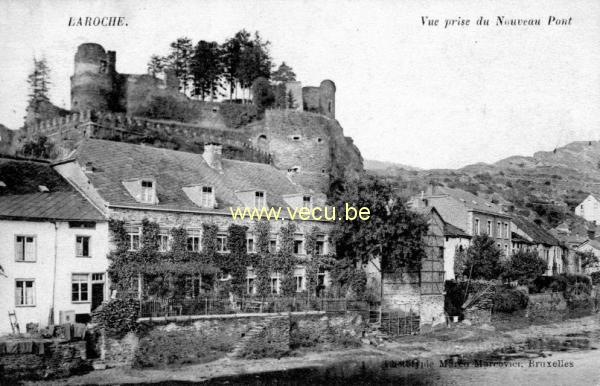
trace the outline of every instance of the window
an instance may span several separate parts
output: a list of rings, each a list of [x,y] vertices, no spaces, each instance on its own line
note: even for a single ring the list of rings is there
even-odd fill
[[[475,228],[474,230],[476,235],[480,235],[480,221],[477,217],[475,220]]]
[[[142,180],[141,183],[142,190],[141,191],[141,201],[144,202],[149,203],[153,203],[154,201],[154,186],[152,181]]]
[[[90,257],[90,236],[76,236],[76,256],[79,257]]]
[[[277,250],[277,240],[275,239],[273,239],[269,241],[269,252],[271,253],[275,253]]]
[[[228,251],[227,246],[227,237],[224,235],[217,235],[217,251],[220,252],[226,252]]]
[[[266,206],[265,192],[261,191],[256,191],[255,193],[255,197],[254,206],[257,208],[267,207]]]
[[[72,274],[72,302],[87,302],[89,298],[89,293],[88,282],[89,274]]]
[[[35,281],[32,279],[17,279],[15,282],[15,306],[35,306]]]
[[[107,61],[103,60],[101,60],[99,69],[99,73],[106,73],[107,71]]]
[[[303,207],[313,208],[312,207],[312,197],[310,196],[303,196]]]
[[[92,282],[104,282],[104,273],[93,273],[92,276]]]
[[[140,229],[138,225],[129,225],[128,224],[127,229],[129,244],[129,251],[137,251],[140,247]]]
[[[331,113],[332,111],[332,101],[330,101],[332,100],[328,101],[328,112]]]
[[[294,135],[293,137],[292,135],[292,140],[295,141],[299,141],[301,138],[301,136],[299,135]]]
[[[95,222],[75,221],[69,221],[69,228],[76,228],[91,229],[95,229],[96,225],[96,223]]]
[[[324,243],[325,245],[324,236],[322,235],[318,235],[316,240],[315,249],[315,255],[323,255],[324,253]]]
[[[255,278],[253,274],[253,272],[250,272],[247,277],[247,294],[251,294],[249,295],[255,294]]]
[[[509,256],[509,251],[508,244],[505,244],[504,246],[504,250],[505,256]]]
[[[168,230],[163,228],[159,230],[158,241],[158,248],[159,252],[167,252],[169,249],[169,232]]]
[[[501,222],[497,222],[497,226],[496,231],[497,238],[501,238],[502,236],[502,229]]]
[[[213,187],[204,186],[202,187],[201,198],[201,205],[204,207],[213,207],[214,205]]]
[[[252,238],[248,238],[247,241],[247,252],[250,253],[254,253],[256,252],[255,247],[254,239]]]
[[[507,223],[502,224],[504,225],[504,238],[509,238],[509,224]]]
[[[295,276],[296,290],[296,292],[302,292],[304,288],[303,287],[303,276]]]
[[[487,235],[492,236],[492,222],[493,221],[489,220],[487,222]]]
[[[278,294],[279,292],[279,278],[277,277],[271,277],[270,285],[271,293],[272,294]]]
[[[16,261],[32,262],[36,260],[36,240],[35,236],[29,236],[17,235],[15,241]]]
[[[295,254],[299,254],[303,253],[303,248],[302,250],[303,242],[302,240],[294,240],[294,246],[293,253]]]
[[[200,230],[198,229],[191,229],[187,230],[187,249],[188,251],[197,252],[200,250]]]

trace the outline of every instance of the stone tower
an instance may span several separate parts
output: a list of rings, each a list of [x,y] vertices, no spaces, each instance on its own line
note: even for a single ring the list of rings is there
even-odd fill
[[[333,81],[329,80],[323,80],[320,85],[319,90],[319,96],[320,110],[321,114],[333,119],[335,118],[335,97],[336,87]]]
[[[113,110],[116,102],[117,85],[116,60],[116,53],[113,51],[106,52],[101,45],[94,43],[84,43],[79,46],[74,61],[74,73],[71,79],[71,110],[75,112],[82,112],[88,110],[94,110],[98,111],[109,110]]]

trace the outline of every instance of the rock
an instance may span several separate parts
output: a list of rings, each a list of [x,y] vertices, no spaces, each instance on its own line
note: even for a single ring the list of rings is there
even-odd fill
[[[472,324],[470,320],[466,319],[465,318],[462,322],[462,324],[466,325],[467,326],[471,326]]]
[[[480,329],[488,331],[494,331],[496,330],[495,327],[490,325],[486,323],[485,323],[480,326]]]
[[[371,341],[370,340],[366,338],[362,338],[361,341],[361,343],[367,345],[371,344]]]

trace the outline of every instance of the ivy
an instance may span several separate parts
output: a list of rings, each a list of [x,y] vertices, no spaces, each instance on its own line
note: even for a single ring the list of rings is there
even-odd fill
[[[225,265],[220,268],[224,268],[226,272],[230,273],[232,277],[231,283],[232,285],[232,292],[239,296],[243,296],[245,292],[248,261],[246,245],[246,235],[247,227],[234,224],[231,224],[228,229],[228,237],[227,241],[229,252],[229,254],[224,254],[221,260]]]
[[[296,262],[296,257],[294,254],[294,235],[296,228],[295,224],[290,222],[285,226],[281,227],[280,232],[280,251],[275,255],[274,267],[275,271],[279,272],[282,277],[280,286],[281,292],[284,296],[290,296],[294,294],[296,290],[295,280],[293,275]]]
[[[256,291],[258,296],[263,297],[269,296],[270,292],[270,276],[273,269],[273,256],[269,250],[270,234],[270,223],[267,221],[263,221],[256,223],[255,228],[257,251],[258,251],[256,261],[253,265],[255,269],[256,279]]]
[[[217,237],[218,229],[217,225],[213,224],[202,224],[202,238],[201,242],[203,251],[210,260],[211,262],[215,262],[215,257],[217,250]]]

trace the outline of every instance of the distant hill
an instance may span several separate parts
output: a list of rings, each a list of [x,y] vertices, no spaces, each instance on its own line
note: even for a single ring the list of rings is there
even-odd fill
[[[398,181],[404,195],[412,195],[418,193],[432,183],[466,190],[502,205],[508,210],[528,218],[548,228],[554,227],[563,221],[576,222],[584,221],[573,214],[574,207],[590,193],[600,194],[600,141],[581,141],[571,143],[551,151],[540,151],[531,156],[512,156],[492,164],[478,163],[455,169],[410,170],[399,168],[393,169],[396,174],[382,173],[380,169],[367,167],[369,161],[365,161],[365,169],[370,173]]]
[[[402,169],[408,171],[417,171],[422,169],[413,166],[396,163],[383,161],[371,160],[363,160],[364,169],[368,171],[381,172],[392,172],[397,169]]]

